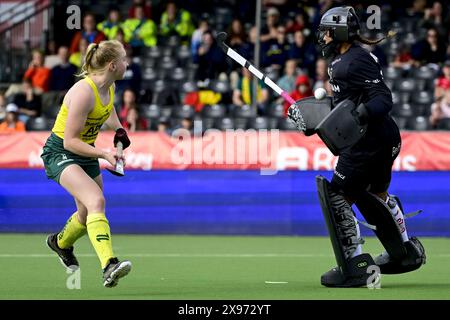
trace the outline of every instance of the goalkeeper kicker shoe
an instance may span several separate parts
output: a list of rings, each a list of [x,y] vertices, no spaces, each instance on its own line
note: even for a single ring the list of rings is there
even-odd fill
[[[125,260],[120,262],[117,258],[111,258],[108,264],[103,271],[103,285],[106,287],[115,287],[118,283],[119,279],[127,275],[131,270],[132,265],[130,261]]]
[[[71,248],[63,249],[59,248],[58,244],[57,243],[57,239],[58,233],[54,233],[56,234],[52,234],[47,237],[46,242],[47,246],[57,254],[63,266],[71,270],[71,271],[75,271],[79,268],[79,264],[74,254],[73,253],[73,246],[69,247]]]

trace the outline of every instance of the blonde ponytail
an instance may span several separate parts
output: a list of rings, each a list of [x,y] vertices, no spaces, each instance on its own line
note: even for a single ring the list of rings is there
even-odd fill
[[[98,44],[92,43],[88,46],[82,67],[81,68],[81,72],[76,76],[81,77],[85,77],[91,74],[96,73],[102,73],[108,68],[108,64],[116,59],[120,58],[121,52],[123,48],[122,43],[116,40],[110,40],[106,41],[103,41]]]

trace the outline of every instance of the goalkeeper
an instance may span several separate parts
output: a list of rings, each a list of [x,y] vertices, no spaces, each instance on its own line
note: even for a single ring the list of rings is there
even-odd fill
[[[398,198],[388,193],[393,163],[400,151],[401,141],[399,129],[389,114],[392,108],[391,92],[384,83],[382,73],[376,56],[363,49],[357,42],[373,45],[382,40],[373,41],[362,38],[359,33],[360,25],[354,9],[350,7],[337,7],[329,10],[322,16],[317,35],[317,39],[324,57],[330,59],[328,72],[333,93],[333,101],[336,106],[315,128],[320,137],[339,158],[331,183],[321,176],[316,178],[320,202],[329,233],[338,266],[323,274],[321,278],[322,285],[332,287],[357,287],[366,285],[371,274],[368,267],[377,265],[382,273],[391,274],[408,272],[419,268],[425,261],[425,250],[417,238],[408,236],[401,204]],[[356,205],[383,245],[386,251],[374,259],[362,250],[363,241],[360,235],[359,226],[352,209],[352,204]],[[299,127],[305,128],[298,105],[294,103],[288,111],[288,115]],[[365,133],[353,145],[345,146],[345,142],[361,132]],[[339,114],[346,108],[352,112]]]

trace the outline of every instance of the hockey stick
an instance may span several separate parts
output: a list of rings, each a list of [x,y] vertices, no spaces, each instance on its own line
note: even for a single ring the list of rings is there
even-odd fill
[[[247,69],[254,75],[261,80],[267,85],[274,91],[292,105],[295,104],[295,100],[291,97],[290,97],[288,93],[283,90],[269,78],[260,71],[254,67],[251,63],[228,46],[224,42],[228,35],[224,32],[220,32],[216,38],[218,44],[225,53],[231,58]]]
[[[119,159],[122,157],[123,153],[123,144],[119,141],[117,144],[117,148],[116,152],[118,159],[114,168],[107,168],[108,171],[112,174],[118,176],[124,176],[124,165],[123,160]]]

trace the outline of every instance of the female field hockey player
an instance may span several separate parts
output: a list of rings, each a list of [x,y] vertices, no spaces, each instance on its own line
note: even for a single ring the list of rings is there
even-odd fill
[[[115,40],[111,40],[95,44],[89,44],[84,64],[80,75],[83,79],[74,84],[65,96],[50,136],[47,140],[41,156],[44,162],[47,177],[57,182],[73,196],[78,210],[68,220],[63,229],[58,233],[48,235],[47,244],[59,257],[64,266],[74,271],[80,266],[73,252],[73,244],[86,233],[87,233],[99,259],[103,270],[103,286],[108,287],[117,286],[119,278],[123,277],[129,273],[132,265],[130,261],[119,261],[113,252],[109,223],[105,215],[105,199],[103,193],[103,185],[98,158],[106,159],[114,167],[118,158],[113,152],[107,152],[96,148],[94,144],[101,127],[105,124],[116,132],[114,139],[114,146],[121,141],[124,149],[131,144],[126,132],[121,125],[113,105],[114,99],[115,80],[122,79],[127,67],[126,53],[121,43]]]

